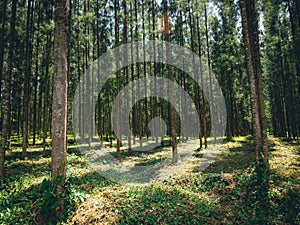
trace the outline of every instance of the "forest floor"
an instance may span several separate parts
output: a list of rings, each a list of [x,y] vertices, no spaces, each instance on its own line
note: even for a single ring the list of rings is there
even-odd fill
[[[21,161],[21,143],[13,142],[13,155],[7,157],[5,184],[0,193],[0,224],[160,224],[261,224],[260,218],[265,218],[265,222],[269,224],[300,224],[300,141],[274,138],[270,137],[269,145],[270,151],[270,171],[267,205],[262,212],[259,206],[261,202],[254,163],[254,145],[251,137],[237,137],[225,142],[220,146],[220,153],[214,162],[204,171],[190,170],[150,184],[144,185],[119,184],[108,180],[93,170],[87,161],[78,150],[73,141],[69,142],[67,161],[67,180],[65,184],[67,191],[65,212],[58,220],[54,214],[56,203],[55,188],[50,183],[51,159],[50,149],[43,150],[41,143],[29,148],[27,158]],[[153,154],[147,160],[153,161],[157,155]],[[194,158],[201,156],[201,151],[195,153]],[[170,152],[169,147],[165,147],[164,152]]]

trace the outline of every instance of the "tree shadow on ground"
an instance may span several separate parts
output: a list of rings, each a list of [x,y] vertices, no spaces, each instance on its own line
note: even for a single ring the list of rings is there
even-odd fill
[[[46,151],[40,150],[35,150],[33,151],[31,150],[26,152],[26,158],[32,160],[36,160],[42,158],[50,158],[51,156],[51,150],[44,150]],[[7,155],[6,158],[8,160],[14,160],[14,161],[18,159],[23,159],[22,152],[18,151],[14,151],[13,150],[12,155]]]
[[[77,187],[81,190],[87,193],[92,193],[95,189],[100,188],[109,187],[107,186],[112,186],[116,185],[116,183],[102,176],[101,175],[101,174],[95,171],[89,171],[89,172],[82,174],[78,176],[69,176],[68,179],[69,182]]]
[[[166,191],[164,188],[150,187],[140,191],[136,191],[135,197],[136,202],[132,201],[124,201],[125,205],[133,205],[138,207],[134,209],[140,212],[132,215],[130,210],[126,210],[127,206],[120,213],[120,219],[115,224],[195,224],[193,223],[201,224],[210,221],[216,221],[218,213],[218,207],[211,204],[203,199],[195,197],[192,197],[187,194],[175,189],[169,188]],[[153,206],[155,206],[155,210],[153,210]]]
[[[28,176],[28,174],[33,174],[36,176],[41,176],[51,170],[51,168],[50,161],[36,162],[38,161],[11,161],[7,166],[5,170],[5,182],[9,182],[13,180],[18,180],[24,177]]]
[[[51,151],[48,146],[46,150],[44,150],[39,147],[35,146],[36,147],[30,147],[30,151],[29,149],[26,153],[26,158],[32,160],[37,160],[41,158],[50,158],[51,156]],[[18,159],[23,159],[22,152],[20,151],[14,151],[13,150],[12,155],[6,155],[6,159],[8,160],[12,160],[14,161]],[[73,146],[68,146],[67,151],[68,154],[74,154],[78,156],[80,156],[82,155],[77,146],[75,145],[71,145]],[[17,146],[13,145],[12,148],[14,148]]]
[[[255,162],[255,154],[254,150],[255,148],[254,144],[247,142],[243,142],[242,140],[241,145],[242,146],[236,147],[230,147],[230,148],[226,150],[220,150],[219,156],[216,159],[205,171],[206,172],[222,173],[220,172],[228,173],[233,173],[237,170],[242,169],[244,169],[248,167],[254,162]]]
[[[159,147],[158,148],[150,149],[152,150],[143,151],[139,149],[132,149],[132,152],[129,153],[128,150],[129,149],[123,150],[120,151],[121,155],[121,158],[132,157],[130,156],[142,157],[146,155],[150,155],[166,150],[164,149],[163,149]],[[109,153],[115,158],[117,158],[117,153],[118,152],[114,151]]]

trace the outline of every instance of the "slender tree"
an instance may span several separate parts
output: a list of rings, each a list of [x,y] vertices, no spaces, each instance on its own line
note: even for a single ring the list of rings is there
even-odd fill
[[[260,66],[260,59],[258,29],[258,25],[255,5],[254,0],[244,1],[246,0],[241,0],[241,12],[242,16],[243,36],[246,52],[247,69],[250,83],[250,89],[251,107],[253,123],[255,146],[256,159],[257,165],[260,161],[260,157],[263,156],[264,161],[268,166],[268,149],[265,118],[264,101],[262,82],[262,76]],[[262,149],[263,151],[263,155],[261,155]]]
[[[5,32],[6,14],[7,4],[7,0],[4,0],[2,3],[2,9],[1,22],[0,39],[0,81],[2,81],[3,75],[2,76],[3,72],[4,57],[5,43]],[[1,88],[2,82],[0,82],[0,97],[1,95]],[[0,98],[1,100],[1,96]]]
[[[124,17],[124,24],[123,39],[124,44],[125,44],[127,44],[128,40],[128,18],[127,5],[126,0],[123,0]],[[129,83],[129,70],[128,66],[126,66],[124,69],[126,85],[130,84]],[[127,135],[128,147],[128,152],[131,153],[131,136],[130,131]],[[128,58],[127,57],[128,53],[128,49],[127,45],[126,45],[125,50],[125,64],[127,65]],[[131,97],[129,91],[127,91],[126,94],[128,101]]]
[[[142,37],[143,45],[145,45],[146,35],[145,23],[146,19],[145,12],[145,4],[146,4],[144,0],[142,0]],[[144,100],[145,108],[145,128],[143,134],[144,132],[146,134],[147,142],[149,137],[148,126],[149,117],[148,112],[148,103],[147,96]],[[147,63],[145,57],[146,59],[146,50],[147,49],[143,48],[143,54],[144,58],[143,63],[143,73],[144,77],[146,78],[147,74]],[[146,80],[145,78],[144,86],[144,93],[146,97],[147,95],[147,78]]]
[[[171,56],[171,52],[169,44],[170,40],[170,23],[168,13],[168,5],[167,0],[163,0],[164,10],[164,28],[163,32],[165,37],[166,44],[167,64],[168,78],[171,82],[173,80],[172,71],[172,67],[170,64]],[[170,106],[169,109],[170,122],[171,132],[172,153],[172,162],[175,163],[178,161],[177,143],[176,136],[176,129],[175,114],[175,110],[173,106]],[[174,98],[173,93],[170,86],[169,88],[168,86],[169,101],[172,102],[173,98]]]
[[[49,72],[50,64],[51,44],[52,35],[50,31],[48,31],[46,37],[46,51],[45,62],[46,66],[45,68],[44,87],[45,87],[44,94],[43,103],[44,101],[43,114],[43,148],[45,152],[47,144],[47,139],[49,128],[49,96],[50,76]]]
[[[35,69],[34,88],[34,94],[33,113],[33,145],[37,144],[36,143],[37,125],[37,116],[38,94],[38,88],[39,80],[38,82],[39,76],[39,52],[40,36],[38,32],[36,38],[36,39],[35,58]],[[41,16],[40,3],[39,1],[36,5],[36,11],[38,11],[37,26],[36,30],[37,29],[39,32],[40,28],[40,20]]]
[[[23,130],[22,151],[22,158],[26,158],[26,152],[29,144],[30,122],[30,80],[31,76],[32,54],[32,26],[33,22],[32,20],[34,0],[28,0],[27,11],[26,33],[26,48],[25,53],[26,57],[25,72],[23,100]]]
[[[208,65],[209,75],[208,80],[209,78],[209,92],[212,102],[209,104],[213,104],[211,106],[212,111],[211,112],[211,123],[213,127],[213,130],[212,130],[214,138],[214,142],[216,142],[216,114],[214,108],[215,108],[214,105],[215,104],[213,100],[212,80],[211,65],[210,46],[209,42],[208,27],[208,22],[207,9],[206,4],[204,8],[205,20],[205,28],[206,44]]]
[[[204,147],[207,148],[207,130],[205,110],[205,101],[203,93],[200,93],[200,91],[198,87],[199,94],[198,92],[198,97],[200,94],[200,101],[199,106],[200,108],[200,103],[202,103],[202,107],[199,110],[200,117],[200,121],[202,126],[200,126],[200,148],[202,148],[202,136],[204,139]],[[197,30],[198,48],[198,53],[200,61],[201,63],[202,61],[202,51],[201,47],[202,43],[201,41],[200,26],[200,20],[198,16],[197,21]],[[204,84],[203,78],[203,74],[202,67],[200,67],[199,72],[200,80],[202,88]]]
[[[151,12],[152,20],[152,39],[155,40],[156,36],[156,25],[155,21],[156,17],[155,4],[155,0],[152,0],[151,3],[152,8]],[[153,105],[154,107],[153,111],[153,115],[155,118],[158,114],[157,105],[157,100],[156,96],[153,100]],[[153,72],[155,78],[157,74],[157,64],[155,60],[153,63]],[[156,60],[156,45],[154,41],[154,47],[153,45],[154,51],[154,56]],[[157,90],[157,86],[155,81],[154,83],[154,91],[156,94]],[[157,145],[158,143],[158,136],[159,135],[155,134],[155,141]],[[155,130],[159,129],[155,126],[154,129]]]
[[[4,110],[3,117],[2,132],[2,136],[0,150],[0,179],[1,185],[2,185],[4,177],[4,172],[5,152],[8,145],[8,141],[10,141],[10,137],[11,115],[11,80],[13,65],[13,60],[15,41],[15,28],[16,12],[16,8],[17,0],[13,0],[12,3],[12,13],[10,25],[9,51],[8,56],[8,67],[7,72],[4,77]]]
[[[58,181],[57,190],[57,195],[59,199],[59,203],[60,207],[57,211],[57,215],[61,214],[64,208],[64,199],[61,193],[65,192],[63,185],[66,175],[66,161],[67,139],[67,111],[68,67],[68,61],[67,57],[68,53],[68,13],[68,0],[56,0],[55,11],[55,25],[54,48],[55,61],[54,65],[53,88],[52,120],[52,171],[51,175],[53,181]]]
[[[118,0],[114,0],[114,4],[115,22],[115,46],[118,47],[119,43],[119,2]],[[121,88],[120,73],[120,71],[117,71],[116,75],[117,83],[117,93],[119,93]],[[121,144],[121,139],[120,141],[117,137],[117,159],[120,160],[121,158],[120,148]],[[117,121],[115,121],[117,128],[115,128],[119,130],[119,122],[117,118]],[[118,66],[119,61],[117,59],[117,69],[119,65]],[[120,110],[118,106],[117,112]],[[119,56],[117,52],[117,57]]]
[[[132,42],[135,40],[134,23],[135,19],[134,15],[133,15],[136,8],[135,5],[133,8],[133,2],[130,1],[130,7],[131,15],[130,17],[131,21],[130,30],[131,42]],[[137,107],[134,107],[133,111],[132,116],[131,124],[133,129],[133,136],[132,141],[134,145],[136,141],[136,132],[137,116]],[[135,65],[133,64],[131,64],[131,81],[134,81],[135,69]],[[131,43],[131,49],[130,47],[131,53],[131,61],[133,61],[134,57],[134,53],[133,44]],[[135,95],[133,94],[132,95],[132,102],[135,102]],[[132,86],[132,93],[133,93],[133,88]]]
[[[265,119],[264,100],[262,82],[262,75],[260,67],[260,53],[259,48],[258,25],[255,3],[255,0],[240,0],[242,20],[243,36],[246,53],[247,70],[250,83],[250,91],[251,107],[253,123],[256,162],[257,164],[256,168],[258,191],[257,189],[256,195],[259,199],[259,203],[256,209],[259,224],[267,224],[268,210],[268,185],[269,187],[268,178],[269,169],[268,152],[268,148]]]

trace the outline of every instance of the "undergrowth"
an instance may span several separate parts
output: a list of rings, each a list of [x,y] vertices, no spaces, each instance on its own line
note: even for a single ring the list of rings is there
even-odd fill
[[[56,185],[50,181],[50,155],[45,156],[39,146],[30,148],[28,158],[24,160],[18,159],[20,149],[14,147],[14,155],[10,156],[6,162],[6,168],[5,183],[0,192],[0,224],[121,224],[278,224],[300,224],[300,213],[299,148],[299,142],[291,140],[283,140],[270,138],[270,174],[267,178],[260,172],[261,167],[257,167],[254,162],[254,154],[252,140],[248,137],[238,137],[226,141],[221,148],[219,157],[205,172],[187,172],[183,174],[173,176],[165,180],[148,185],[122,185],[109,181],[92,170],[82,156],[74,151],[67,156],[67,179],[63,186],[67,189],[65,197],[66,201],[65,210],[60,218],[55,218],[55,210],[57,206]],[[267,182],[267,188],[261,189],[261,182]]]

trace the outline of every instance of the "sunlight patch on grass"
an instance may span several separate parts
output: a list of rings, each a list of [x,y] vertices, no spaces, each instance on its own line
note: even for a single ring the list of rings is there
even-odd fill
[[[203,172],[193,172],[192,168],[173,175],[159,182],[147,185],[122,185],[109,181],[93,170],[86,159],[76,152],[67,154],[67,179],[73,189],[86,194],[86,200],[79,205],[69,218],[60,224],[204,224],[255,224],[251,219],[255,218],[255,212],[253,208],[256,203],[253,199],[255,190],[251,189],[253,185],[254,164],[254,147],[252,137],[237,137],[221,146],[220,153],[215,162],[210,165],[208,169]],[[6,162],[6,184],[0,193],[0,224],[33,224],[39,212],[40,185],[44,179],[50,179],[51,164],[51,157],[44,157],[42,145],[28,148],[28,156],[26,160],[20,160],[21,146],[13,147],[13,154]],[[270,224],[288,224],[300,218],[298,214],[298,202],[300,187],[300,166],[299,141],[288,141],[269,137],[271,174],[270,179]],[[130,156],[124,154],[124,160],[133,163],[154,163],[171,152],[170,147],[148,154],[138,154]],[[197,156],[188,162],[193,168],[197,168]],[[70,148],[75,149],[75,145],[70,143]],[[114,148],[107,151],[115,152]],[[194,153],[201,154],[201,151]]]

